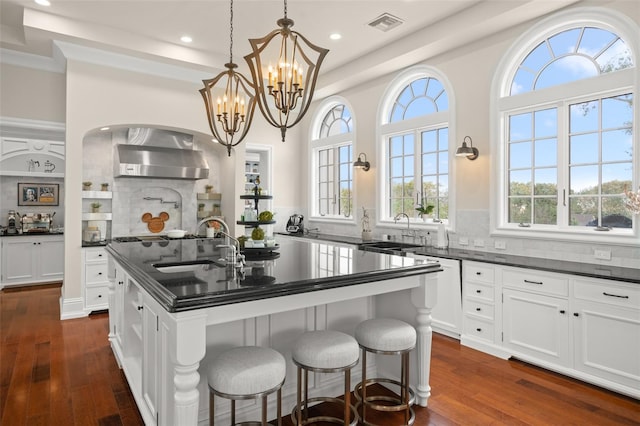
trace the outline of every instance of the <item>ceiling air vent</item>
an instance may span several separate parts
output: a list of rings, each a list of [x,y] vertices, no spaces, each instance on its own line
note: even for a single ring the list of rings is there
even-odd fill
[[[386,32],[402,24],[403,20],[388,13],[384,13],[370,22],[369,21],[368,25],[381,31]]]

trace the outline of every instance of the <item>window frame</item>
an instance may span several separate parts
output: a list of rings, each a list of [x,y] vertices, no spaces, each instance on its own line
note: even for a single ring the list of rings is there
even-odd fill
[[[455,175],[456,177],[455,144],[455,96],[452,86],[446,76],[435,67],[424,65],[418,65],[407,69],[396,76],[387,87],[381,99],[377,115],[376,139],[378,140],[376,153],[379,167],[379,171],[377,183],[377,210],[379,214],[375,221],[378,226],[406,228],[405,218],[397,222],[388,216],[390,210],[389,178],[389,141],[392,137],[409,133],[413,133],[416,142],[415,165],[422,161],[421,136],[423,132],[447,128],[448,134],[448,219],[442,220],[448,230],[455,231],[456,214],[455,201],[456,195]],[[448,97],[448,106],[447,110],[395,122],[389,122],[389,117],[397,98],[410,83],[421,78],[432,78],[438,80]],[[423,229],[435,229],[438,224],[431,221],[426,221],[412,217],[409,222],[411,226]],[[416,167],[414,171],[414,186],[421,182],[422,176]],[[414,199],[416,195],[414,187]]]
[[[352,194],[351,198],[352,208],[349,216],[339,215],[340,214],[321,215],[319,211],[318,194],[318,171],[319,151],[323,149],[335,149],[334,176],[334,184],[338,198],[340,191],[339,168],[340,164],[337,150],[350,144],[353,160],[356,155],[356,119],[353,114],[353,110],[347,100],[339,96],[333,96],[324,100],[315,111],[310,128],[309,159],[309,178],[310,196],[308,202],[309,220],[356,225],[356,215],[353,209],[356,205],[355,174],[351,167],[351,180]],[[318,137],[326,115],[338,105],[343,105],[349,112],[351,119],[351,132],[320,138]]]
[[[569,153],[568,134],[569,105],[586,101],[600,99],[632,92],[635,102],[633,116],[633,167],[632,184],[635,189],[640,183],[640,144],[638,140],[640,109],[638,105],[638,84],[639,54],[637,38],[631,35],[638,32],[638,26],[627,17],[612,10],[594,7],[584,7],[559,13],[539,22],[517,39],[501,60],[492,83],[491,95],[491,151],[492,157],[490,235],[621,244],[636,244],[640,235],[640,217],[635,216],[633,227],[630,231],[626,228],[615,228],[607,232],[595,232],[592,228],[572,227],[568,224],[569,210],[568,203]],[[552,107],[558,108],[558,202],[560,207],[558,211],[558,225],[538,225],[526,229],[508,221],[508,152],[508,116],[522,112],[537,111]],[[631,50],[635,63],[635,67],[529,92],[510,95],[511,83],[522,60],[543,40],[560,32],[581,26],[597,27],[611,32],[622,38]],[[567,207],[563,207],[563,189],[567,191]]]

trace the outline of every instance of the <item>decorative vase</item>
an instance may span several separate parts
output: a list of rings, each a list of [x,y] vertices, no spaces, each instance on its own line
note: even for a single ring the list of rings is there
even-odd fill
[[[362,233],[362,240],[367,241],[371,240],[372,238],[372,231],[368,230],[363,230]]]

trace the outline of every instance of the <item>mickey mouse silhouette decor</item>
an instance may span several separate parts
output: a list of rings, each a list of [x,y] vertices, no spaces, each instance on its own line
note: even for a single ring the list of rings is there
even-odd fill
[[[156,233],[160,232],[164,229],[165,223],[170,217],[167,212],[161,212],[158,217],[154,217],[151,213],[148,212],[143,214],[141,219],[143,223],[147,223],[148,228],[152,233]]]

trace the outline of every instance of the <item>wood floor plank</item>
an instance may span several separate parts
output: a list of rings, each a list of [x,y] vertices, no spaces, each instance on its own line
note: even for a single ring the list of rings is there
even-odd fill
[[[125,378],[118,366],[108,341],[108,314],[102,313],[85,318],[59,321],[60,286],[45,286],[19,290],[0,291],[0,426],[44,425],[87,426],[142,426],[143,422]],[[640,401],[516,360],[503,360],[460,345],[457,340],[434,334],[433,339],[431,377],[432,395],[427,408],[415,407],[416,426],[523,425],[590,425],[597,426],[640,425]],[[291,422],[287,415],[282,424],[289,426]],[[291,407],[283,407],[285,413]]]

